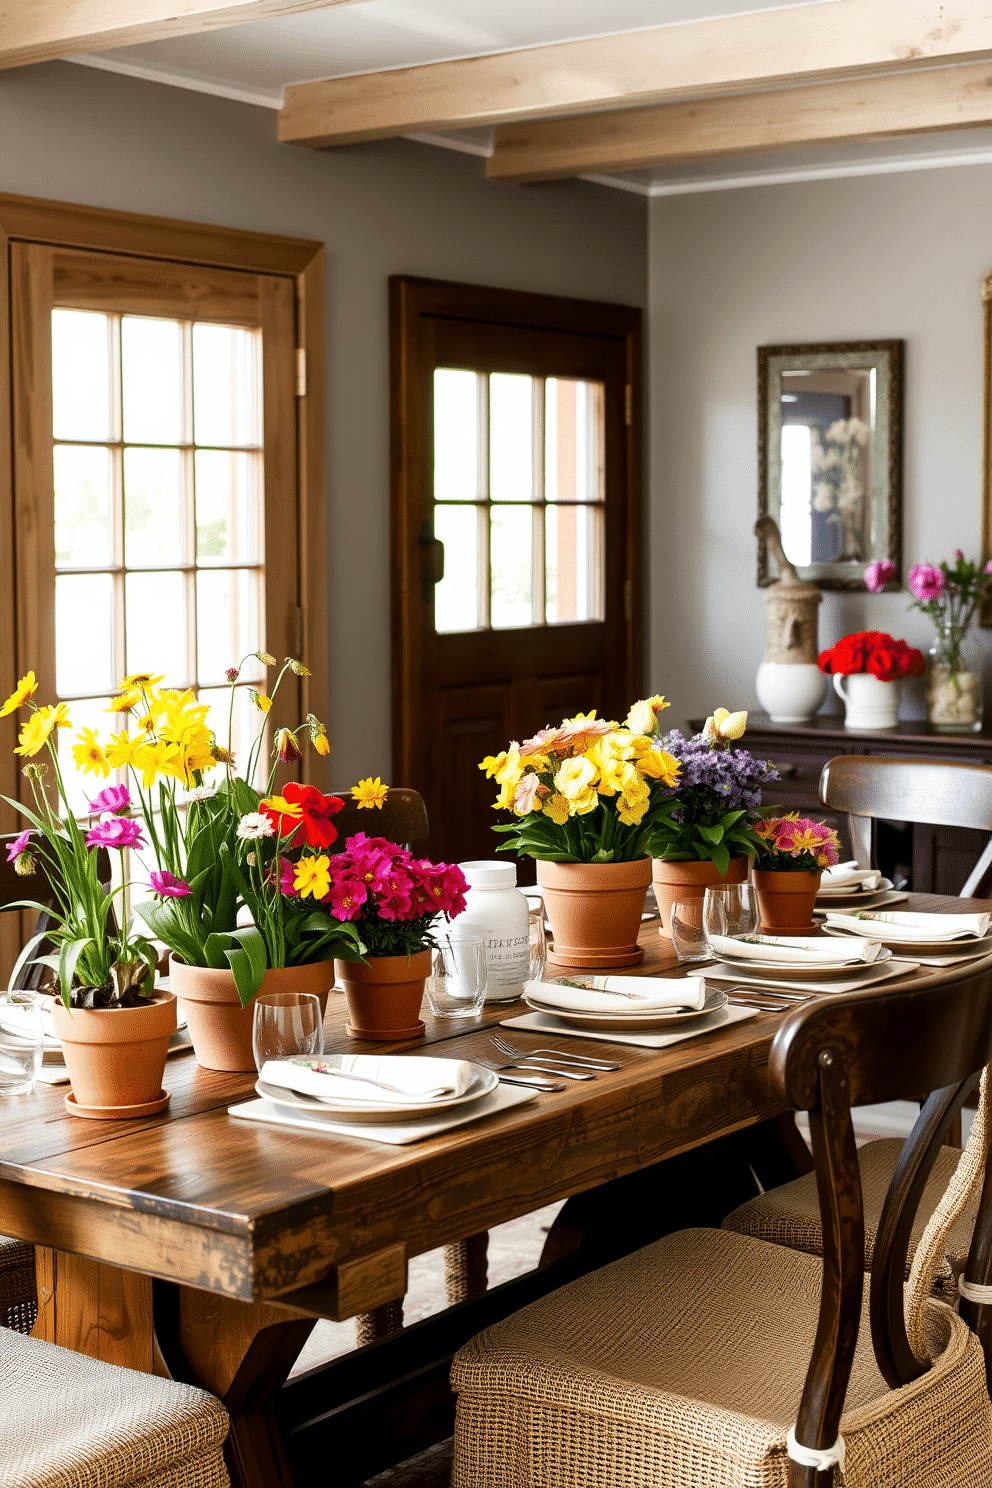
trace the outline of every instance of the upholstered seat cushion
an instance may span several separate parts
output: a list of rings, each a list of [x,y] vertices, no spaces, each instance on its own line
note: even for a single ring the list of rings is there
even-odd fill
[[[788,1476],[786,1434],[795,1419],[812,1348],[821,1291],[820,1258],[723,1230],[691,1230],[677,1233],[567,1286],[478,1335],[455,1356],[451,1382],[458,1393],[453,1488],[739,1488],[785,1488]],[[938,1361],[921,1380],[891,1392],[880,1375],[871,1349],[866,1300],[842,1426],[847,1450],[847,1471],[836,1480],[850,1488],[973,1488],[992,1481],[992,1416],[979,1343],[949,1307],[929,1302],[928,1323]]]
[[[0,1326],[26,1333],[30,1331],[37,1315],[37,1303],[34,1246],[0,1235]]]
[[[228,1415],[219,1402],[202,1390],[100,1362],[43,1341],[0,1328],[0,1488],[230,1488],[221,1448],[228,1432]]]
[[[822,1233],[815,1175],[811,1173],[751,1199],[726,1217],[723,1228],[816,1255],[822,1255]],[[865,1268],[870,1270],[885,1197],[903,1146],[901,1139],[884,1139],[866,1143],[859,1151],[865,1220]],[[919,1206],[913,1227],[908,1254],[912,1258],[925,1227],[958,1166],[962,1154],[957,1148],[941,1147]],[[945,1253],[951,1261],[963,1262],[967,1256],[978,1206],[976,1198],[952,1227],[945,1242]],[[938,1272],[934,1292],[950,1301],[956,1297],[956,1279],[951,1265],[945,1260]]]

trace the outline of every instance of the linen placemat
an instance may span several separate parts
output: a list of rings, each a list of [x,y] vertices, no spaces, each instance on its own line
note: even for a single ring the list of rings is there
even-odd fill
[[[557,1036],[573,1036],[608,1043],[624,1044],[653,1049],[661,1049],[756,1016],[757,1010],[735,1006],[726,1006],[693,1021],[691,1027],[674,1031],[664,1030],[625,1033],[611,1029],[597,1030],[587,1029],[556,1019],[553,1015],[533,1011],[523,1015],[500,1020],[501,1026]]]
[[[407,1145],[531,1101],[544,1092],[501,1084],[496,1090],[467,1106],[392,1125],[381,1123],[352,1123],[332,1121],[325,1117],[283,1107],[264,1097],[228,1108],[228,1115],[239,1119],[294,1128],[322,1136],[349,1137],[391,1145]]]

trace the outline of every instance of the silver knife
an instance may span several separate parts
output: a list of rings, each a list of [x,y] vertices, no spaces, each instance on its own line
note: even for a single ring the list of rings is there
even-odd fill
[[[544,1091],[560,1091],[566,1089],[564,1082],[557,1082],[539,1077],[517,1076],[506,1075],[501,1073],[497,1076],[501,1083],[505,1083],[533,1088]]]

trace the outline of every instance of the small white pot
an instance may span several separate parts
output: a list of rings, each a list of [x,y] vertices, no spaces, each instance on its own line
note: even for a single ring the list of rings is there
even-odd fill
[[[826,697],[828,686],[827,679],[815,663],[792,663],[763,661],[759,667],[756,679],[756,691],[760,704],[774,722],[787,723],[807,722],[813,718]]]
[[[876,731],[896,728],[898,723],[899,681],[882,681],[867,672],[847,675],[833,674],[834,689],[845,703],[845,728],[862,731]]]

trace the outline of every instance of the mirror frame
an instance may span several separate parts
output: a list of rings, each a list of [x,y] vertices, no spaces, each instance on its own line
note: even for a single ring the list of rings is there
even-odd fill
[[[873,554],[871,559],[887,559],[895,565],[894,586],[901,585],[902,527],[904,340],[898,339],[871,341],[768,346],[757,348],[758,380],[758,516],[773,515],[778,520],[777,512],[768,513],[771,472],[780,462],[769,457],[773,417],[780,416],[780,398],[771,397],[773,377],[778,387],[783,369],[779,362],[789,359],[804,360],[823,354],[847,356],[870,353],[886,367],[888,390],[880,389],[879,412],[885,420],[884,437],[887,433],[887,490],[884,496],[888,526],[888,551]],[[864,592],[864,565],[857,565],[857,577],[846,577],[842,571],[851,569],[852,564],[815,565],[816,571],[835,566],[837,574],[815,572],[813,568],[798,567],[799,575],[825,590]],[[758,538],[757,585],[767,588],[778,578],[764,538]],[[989,368],[992,316],[986,300],[986,364]],[[987,497],[986,502],[987,520],[992,528]],[[986,418],[989,405],[986,393]]]

